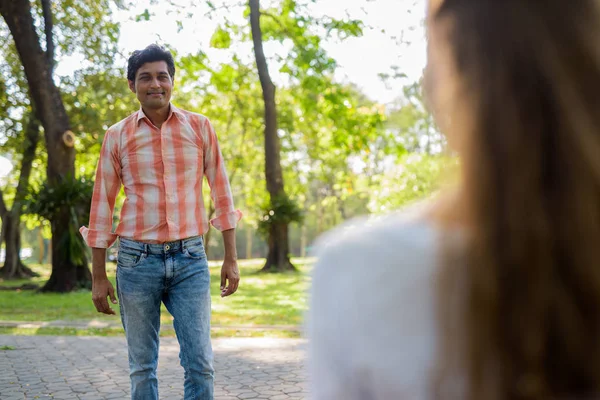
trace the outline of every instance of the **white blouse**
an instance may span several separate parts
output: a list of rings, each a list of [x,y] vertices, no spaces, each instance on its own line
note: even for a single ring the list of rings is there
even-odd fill
[[[433,277],[435,273],[441,233],[432,222],[406,213],[398,213],[370,220],[354,220],[326,234],[317,245],[317,262],[314,270],[309,311],[307,317],[307,332],[309,340],[309,374],[311,398],[315,400],[364,400],[425,399],[429,397],[430,370],[435,360],[436,327],[434,304]]]

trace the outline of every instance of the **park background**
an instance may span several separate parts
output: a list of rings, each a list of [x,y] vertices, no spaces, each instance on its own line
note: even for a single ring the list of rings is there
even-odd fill
[[[218,298],[219,269],[223,251],[221,235],[212,228],[205,238],[213,282],[213,323],[215,336],[299,336],[309,288],[313,244],[320,235],[347,220],[364,215],[383,215],[433,195],[440,187],[440,175],[456,163],[426,108],[421,88],[426,44],[423,23],[426,4],[412,0],[274,0],[270,1],[130,0],[0,0],[0,213],[2,224],[0,284],[0,334],[75,334],[118,335],[123,333],[115,318],[97,314],[91,301],[89,264],[90,254],[77,230],[87,224],[94,172],[105,130],[140,107],[126,84],[126,59],[132,51],[156,42],[173,51],[177,68],[172,102],[178,107],[207,115],[215,127],[225,159],[236,206],[245,214],[235,233],[242,277],[239,292],[225,300]],[[110,250],[108,274],[114,280],[115,248]],[[163,335],[171,335],[170,317],[165,311]],[[122,192],[116,205],[115,224],[124,197]],[[265,108],[270,109],[277,118],[265,118]],[[205,185],[206,204],[210,192]]]

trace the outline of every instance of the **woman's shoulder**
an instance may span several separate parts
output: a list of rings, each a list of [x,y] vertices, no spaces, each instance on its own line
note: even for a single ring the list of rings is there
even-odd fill
[[[361,217],[350,220],[321,236],[318,240],[315,247],[315,255],[319,258],[326,257],[355,258],[360,254],[360,258],[379,262],[390,257],[396,261],[405,260],[412,254],[417,257],[423,252],[430,253],[438,245],[440,232],[433,221],[428,218],[422,207],[416,207],[379,216]]]

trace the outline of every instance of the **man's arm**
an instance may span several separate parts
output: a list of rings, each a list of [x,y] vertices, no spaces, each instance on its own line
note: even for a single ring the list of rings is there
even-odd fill
[[[116,235],[112,231],[112,224],[115,201],[121,186],[121,168],[117,143],[112,133],[109,129],[105,135],[96,172],[90,215],[89,228],[81,227],[80,231],[86,242],[92,249],[92,299],[98,312],[115,315],[115,313],[107,302],[107,297],[111,298],[112,302],[116,303],[113,286],[106,276],[106,249],[112,245],[116,239]]]
[[[210,187],[210,195],[215,207],[215,216],[210,222],[215,228],[222,232],[235,228],[242,215],[240,211],[235,209],[229,181],[223,157],[221,153],[216,134],[210,122],[206,119],[202,127],[204,141],[203,145],[204,159],[204,174]]]
[[[99,159],[96,170],[91,206],[89,224],[89,228],[84,226],[79,229],[88,246],[94,248],[108,248],[113,244],[117,237],[112,231],[113,216],[116,199],[121,187],[121,167],[119,154],[118,141],[115,137],[118,133],[109,129],[106,133],[103,141]]]
[[[107,296],[110,297],[113,304],[117,303],[113,285],[108,279],[106,271],[106,248],[92,248],[92,296],[93,302],[98,312],[111,315],[115,315],[115,311],[110,306],[107,300]]]
[[[235,236],[235,228],[223,231],[222,231],[225,250],[225,255],[221,273],[221,283],[220,287],[221,291],[221,297],[226,297],[236,292],[239,284],[240,276],[237,264],[237,254]]]
[[[203,126],[204,150],[204,172],[211,190],[211,197],[215,207],[215,217],[210,222],[214,227],[222,232],[225,246],[225,257],[221,273],[221,297],[231,296],[237,289],[239,284],[239,271],[237,265],[237,256],[235,238],[235,228],[242,215],[240,211],[234,208],[233,199],[223,157],[220,150],[215,131],[207,119]]]

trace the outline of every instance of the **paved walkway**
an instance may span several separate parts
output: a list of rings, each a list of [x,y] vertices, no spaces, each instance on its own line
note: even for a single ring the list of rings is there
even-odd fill
[[[16,336],[0,335],[0,400],[43,399],[79,400],[123,399],[129,399],[129,385],[126,343],[123,337],[26,336]],[[281,400],[286,399],[307,399],[307,388],[303,366],[305,341],[298,339],[246,338],[213,339],[216,375],[215,386],[215,400],[259,399]],[[175,338],[161,338],[160,354],[158,372],[160,399],[170,400],[183,399],[183,370],[180,366],[178,356],[179,347]]]

